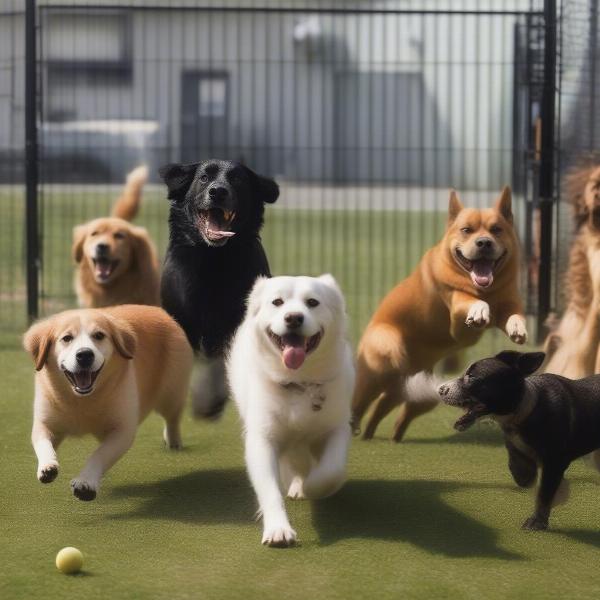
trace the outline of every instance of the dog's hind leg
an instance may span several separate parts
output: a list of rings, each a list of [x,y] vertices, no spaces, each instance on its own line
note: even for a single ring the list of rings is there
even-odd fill
[[[195,417],[213,420],[220,418],[223,413],[229,394],[227,386],[225,368],[225,360],[221,357],[208,359],[206,363],[202,362],[200,370],[192,386],[192,409]]]
[[[415,402],[405,401],[401,404],[400,413],[396,421],[392,438],[394,442],[400,442],[403,438],[406,431],[413,420],[422,415],[434,409],[440,403],[436,401],[426,401],[425,400]]]
[[[393,390],[387,390],[382,393],[377,400],[375,406],[368,419],[363,436],[364,440],[372,439],[380,422],[401,402],[401,398],[398,397]]]
[[[378,398],[379,400],[370,419],[363,439],[371,439],[380,420],[393,409],[394,405],[388,406],[387,401],[380,398],[386,389],[396,377],[401,370],[401,365],[404,361],[404,355],[400,333],[390,325],[376,325],[368,328],[364,335],[359,347],[359,354],[357,364],[357,377],[352,406],[352,426],[355,432],[359,430],[362,418],[372,403]]]
[[[380,396],[384,389],[386,384],[386,378],[380,374],[372,371],[367,365],[363,358],[359,356],[357,368],[357,377],[352,406],[352,428],[357,434],[360,430],[360,424],[364,415],[367,411],[372,403]],[[373,436],[374,428],[370,436],[364,435],[362,439],[369,439]]]

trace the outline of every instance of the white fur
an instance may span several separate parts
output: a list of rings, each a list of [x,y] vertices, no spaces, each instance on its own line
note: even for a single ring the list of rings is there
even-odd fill
[[[466,320],[467,326],[479,328],[487,326],[490,321],[490,309],[489,304],[482,300],[479,300],[470,305]]]
[[[343,296],[333,277],[325,275],[318,278],[304,277],[281,277],[257,280],[249,298],[246,318],[236,333],[227,362],[229,384],[244,425],[245,455],[249,477],[256,493],[263,520],[263,543],[270,545],[291,545],[296,539],[296,533],[289,523],[285,508],[282,491],[292,498],[321,498],[335,493],[345,482],[347,456],[351,435],[350,424],[350,407],[354,381],[352,354],[346,335],[346,318]],[[285,333],[284,315],[288,312],[302,312],[304,319],[301,334],[308,337],[320,331],[324,332],[319,346],[307,356],[302,366],[296,370],[287,369],[282,360],[280,351],[266,333],[268,328],[280,335]],[[305,302],[310,298],[318,300],[320,305],[311,309]],[[281,299],[285,302],[279,307],[272,304],[273,299]]]

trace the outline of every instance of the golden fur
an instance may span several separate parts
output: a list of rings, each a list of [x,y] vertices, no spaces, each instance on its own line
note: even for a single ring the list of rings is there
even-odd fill
[[[136,304],[159,305],[159,265],[155,248],[145,228],[132,225],[128,222],[137,214],[143,186],[147,178],[147,167],[139,167],[130,173],[121,196],[114,205],[111,217],[100,218],[75,227],[73,231],[72,255],[76,263],[75,286],[79,305],[88,308],[95,308],[123,304]],[[108,249],[103,258],[110,265],[110,273],[106,276],[99,272],[96,261],[99,257],[97,244],[107,245]]]
[[[443,239],[425,254],[413,273],[398,285],[384,298],[367,327],[359,344],[357,382],[353,403],[353,422],[356,429],[370,405],[376,401],[363,436],[367,439],[372,437],[380,420],[398,405],[402,405],[393,436],[396,441],[400,440],[413,418],[432,409],[437,401],[406,402],[406,377],[422,371],[430,372],[439,360],[477,341],[485,327],[496,326],[506,331],[510,338],[519,344],[526,341],[525,320],[518,290],[519,247],[513,225],[510,188],[505,188],[493,208],[481,210],[464,208],[454,191],[450,197],[448,226]],[[456,257],[457,249],[474,258],[473,247],[482,236],[494,239],[494,251],[500,255],[490,288],[479,289]]]
[[[44,483],[50,482],[58,472],[57,448],[65,437],[92,434],[102,443],[73,485],[75,495],[86,500],[93,499],[102,475],[132,444],[138,424],[154,409],[166,419],[165,440],[171,448],[180,448],[179,422],[187,394],[193,359],[193,352],[183,331],[167,313],[158,307],[124,305],[102,309],[82,309],[65,311],[34,324],[24,335],[24,347],[32,355],[36,371],[32,442],[39,460],[38,477]],[[76,344],[83,339],[86,347],[95,345],[95,353],[104,360],[93,383],[92,391],[82,397],[65,374],[65,363],[60,360],[69,351],[68,344]],[[73,341],[65,342],[67,333]],[[93,496],[84,497],[91,489]]]
[[[600,324],[598,316],[600,285],[600,168],[597,164],[592,166],[582,166],[570,172],[565,179],[564,192],[571,205],[576,234],[571,247],[568,268],[564,279],[566,299],[566,309],[560,322],[552,324],[552,330],[547,337],[544,346],[547,356],[544,371],[572,378],[579,378],[600,372]]]

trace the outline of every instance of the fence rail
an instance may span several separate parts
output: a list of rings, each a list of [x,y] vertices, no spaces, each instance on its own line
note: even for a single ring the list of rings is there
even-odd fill
[[[569,55],[565,36],[580,15],[595,16],[594,2],[555,1],[455,2],[332,2],[197,3],[189,2],[58,2],[26,0],[29,19],[24,16],[22,3],[12,0],[0,13],[0,32],[29,31],[24,41],[0,36],[11,49],[0,62],[0,114],[10,126],[0,136],[0,155],[7,159],[0,171],[0,207],[5,250],[0,279],[0,325],[6,329],[23,326],[26,315],[48,313],[74,304],[70,251],[71,227],[80,222],[107,214],[128,169],[144,161],[154,172],[163,161],[190,161],[214,155],[241,160],[259,171],[276,177],[284,190],[278,204],[268,210],[264,238],[274,273],[334,273],[346,291],[355,336],[385,291],[411,270],[424,250],[438,239],[443,231],[448,188],[457,187],[471,205],[488,206],[505,182],[514,188],[516,217],[524,250],[523,289],[529,312],[540,320],[560,302],[557,282],[563,256],[556,232],[566,239],[561,205],[554,204],[568,136],[563,103]],[[166,241],[166,199],[155,175],[145,194],[139,222],[147,227],[162,252]],[[597,17],[579,42],[590,61],[597,45]],[[567,92],[579,98],[580,88]]]

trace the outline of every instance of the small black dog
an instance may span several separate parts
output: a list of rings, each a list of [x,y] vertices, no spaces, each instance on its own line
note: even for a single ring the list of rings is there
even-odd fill
[[[481,416],[490,415],[502,426],[509,458],[509,469],[516,483],[522,487],[531,487],[536,481],[538,464],[541,468],[541,479],[534,513],[523,524],[523,529],[536,530],[547,529],[551,507],[568,499],[560,497],[559,488],[566,483],[562,477],[572,461],[600,448],[600,375],[574,380],[551,374],[532,375],[541,365],[545,357],[544,353],[523,353],[505,350],[492,358],[483,359],[472,364],[462,377],[440,386],[438,392],[446,404],[467,409],[465,414],[455,423],[455,428],[460,431],[467,429]]]
[[[222,412],[227,395],[223,357],[232,336],[244,317],[246,298],[258,276],[270,276],[269,266],[259,235],[263,223],[264,203],[274,203],[279,195],[278,185],[271,179],[258,175],[244,165],[230,161],[211,159],[199,163],[166,165],[158,171],[168,187],[168,197],[171,202],[169,219],[170,235],[161,281],[162,306],[183,328],[193,348],[204,353],[212,362],[207,378],[194,388],[194,411],[198,416],[215,417]]]

